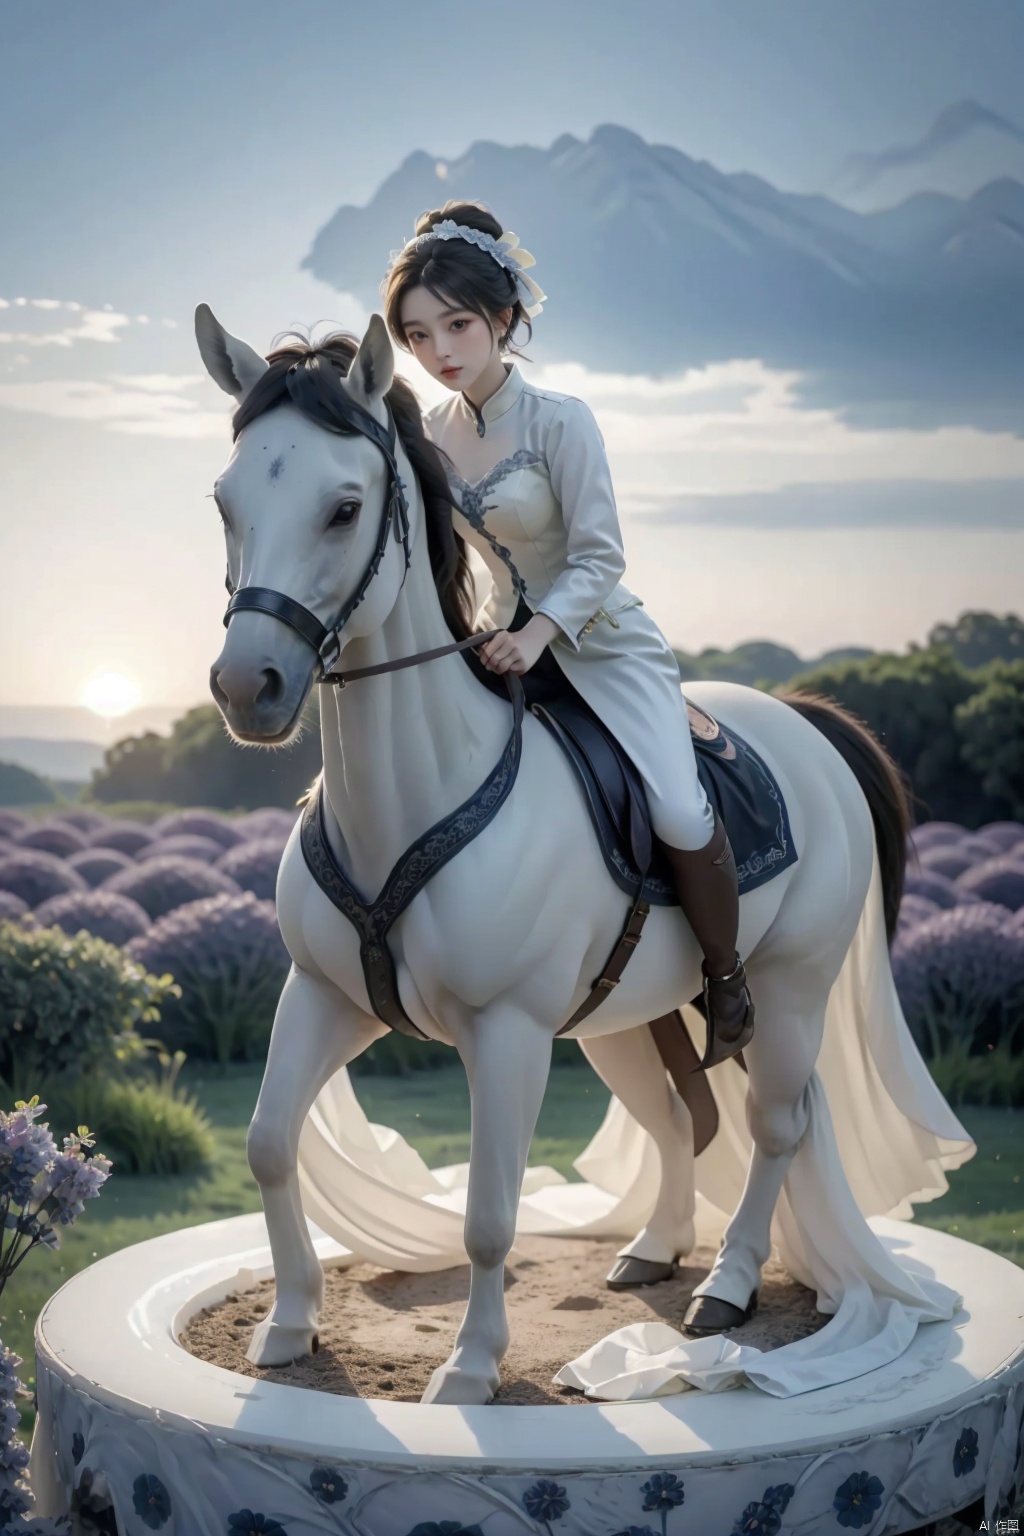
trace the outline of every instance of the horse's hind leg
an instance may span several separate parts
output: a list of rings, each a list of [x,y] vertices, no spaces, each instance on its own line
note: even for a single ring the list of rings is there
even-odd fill
[[[279,1001],[262,1086],[247,1137],[248,1164],[260,1187],[273,1258],[276,1296],[270,1315],[255,1328],[246,1357],[256,1365],[282,1365],[312,1352],[323,1296],[323,1273],[311,1242],[300,1200],[297,1170],[299,1136],[308,1111],[326,1081],[385,1031],[381,1022],[362,1013],[332,985],[292,968]]]
[[[809,1124],[807,1088],[819,1053],[831,980],[820,967],[776,964],[750,968],[757,1011],[757,1028],[744,1053],[748,1069],[747,1122],[754,1143],[741,1201],[729,1223],[713,1269],[696,1290],[683,1324],[692,1333],[717,1333],[742,1321],[759,1287],[762,1267],[771,1253],[771,1223],[784,1180]]]
[[[589,1063],[630,1114],[654,1140],[661,1160],[661,1175],[656,1205],[646,1226],[620,1252],[606,1280],[613,1289],[652,1283],[669,1278],[678,1258],[688,1256],[695,1244],[693,1219],[695,1207],[693,1124],[689,1109],[670,1082],[648,1025],[626,1031],[579,1040]]]

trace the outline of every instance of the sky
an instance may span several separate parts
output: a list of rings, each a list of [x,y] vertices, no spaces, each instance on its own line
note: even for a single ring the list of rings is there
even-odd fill
[[[262,350],[292,324],[365,324],[362,307],[299,270],[315,234],[342,203],[363,204],[414,149],[454,158],[477,139],[538,145],[612,121],[729,171],[753,171],[784,190],[832,192],[846,156],[918,139],[943,107],[968,97],[1011,117],[1019,113],[1024,11],[1014,0],[852,0],[830,7],[814,1],[565,0],[500,6],[460,0],[394,0],[386,8],[329,0],[179,0],[172,6],[62,0],[28,7],[0,0],[0,142],[12,147],[0,163],[0,634],[0,704],[76,704],[95,675],[112,670],[135,682],[142,704],[186,706],[206,698],[206,672],[220,645],[223,550],[208,490],[230,447],[224,398],[202,374],[190,326],[196,301],[208,300],[226,325]],[[589,400],[605,432],[622,511],[629,581],[674,643],[689,650],[762,636],[810,654],[845,642],[899,648],[967,607],[1022,607],[1024,443],[1009,431],[858,429],[841,412],[802,408],[796,380],[744,358],[664,379],[621,379],[544,361],[542,319],[536,328],[531,376]],[[521,233],[543,273],[543,230]],[[428,401],[436,397],[412,364],[405,368]]]

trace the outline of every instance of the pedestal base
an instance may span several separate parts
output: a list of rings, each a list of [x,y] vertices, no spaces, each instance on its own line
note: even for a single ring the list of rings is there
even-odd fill
[[[255,1214],[188,1229],[123,1250],[76,1276],[46,1304],[37,1327],[38,1416],[31,1471],[42,1515],[82,1508],[83,1527],[136,1536],[153,1529],[175,1536],[302,1536],[336,1530],[359,1536],[457,1536],[554,1536],[757,1532],[811,1536],[853,1528],[871,1536],[908,1531],[983,1499],[989,1520],[1011,1511],[1023,1473],[1024,1271],[978,1247],[915,1225],[883,1220],[871,1222],[885,1244],[963,1294],[966,1305],[951,1323],[925,1325],[899,1360],[853,1382],[782,1401],[748,1388],[711,1395],[689,1392],[651,1402],[616,1405],[457,1408],[342,1397],[243,1377],[191,1356],[176,1341],[192,1315],[272,1273],[263,1218]],[[326,1265],[347,1262],[348,1254],[320,1234],[317,1249]]]

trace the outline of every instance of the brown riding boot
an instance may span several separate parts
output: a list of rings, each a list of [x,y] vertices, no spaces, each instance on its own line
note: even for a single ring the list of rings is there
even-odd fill
[[[714,834],[706,846],[693,852],[661,844],[672,868],[682,910],[703,952],[703,995],[707,1021],[707,1042],[704,1057],[697,1070],[704,1070],[739,1053],[752,1037],[754,1026],[754,1010],[743,966],[736,949],[739,911],[738,887],[735,861],[726,830],[716,813]]]

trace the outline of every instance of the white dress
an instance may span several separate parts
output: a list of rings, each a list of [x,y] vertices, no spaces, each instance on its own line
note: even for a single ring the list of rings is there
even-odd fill
[[[425,417],[426,432],[452,463],[449,480],[457,506],[455,528],[481,556],[491,574],[493,586],[478,618],[492,628],[508,628],[521,598],[532,612],[546,614],[561,630],[549,649],[568,680],[609,729],[635,764],[645,783],[655,833],[672,847],[691,850],[706,846],[714,831],[713,813],[699,779],[676,662],[666,639],[635,596],[619,581],[626,564],[604,442],[591,411],[580,399],[531,386],[513,364],[504,383],[479,411],[460,393],[432,409]]]

